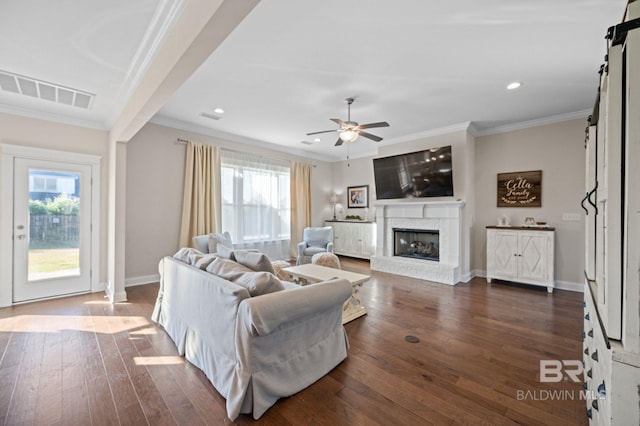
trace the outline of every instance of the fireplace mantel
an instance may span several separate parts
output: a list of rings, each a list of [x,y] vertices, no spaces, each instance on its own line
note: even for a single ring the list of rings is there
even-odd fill
[[[393,201],[376,201],[377,245],[376,256],[371,259],[371,269],[384,272],[453,285],[457,284],[460,280],[461,255],[462,245],[461,235],[462,231],[462,211],[465,205],[464,201]],[[393,228],[433,229],[439,231],[440,237],[440,261],[434,261],[394,256],[394,245]]]

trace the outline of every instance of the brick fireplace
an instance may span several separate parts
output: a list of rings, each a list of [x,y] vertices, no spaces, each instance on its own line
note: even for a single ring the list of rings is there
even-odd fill
[[[461,281],[462,247],[462,211],[465,203],[461,201],[430,201],[426,202],[387,202],[376,204],[377,242],[376,256],[371,259],[371,269],[373,270],[454,285]],[[400,238],[405,241],[399,245],[404,246],[404,253],[398,253],[397,230],[409,230]],[[439,256],[431,256],[436,251]],[[435,234],[437,241],[433,239]]]

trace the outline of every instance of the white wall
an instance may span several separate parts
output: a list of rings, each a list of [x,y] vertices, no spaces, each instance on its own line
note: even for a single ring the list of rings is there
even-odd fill
[[[102,214],[107,208],[108,160],[107,156],[108,150],[108,133],[104,131],[58,123],[26,117],[0,113],[0,143],[86,154],[101,156],[101,198],[100,203],[101,217],[99,226],[100,250],[100,259],[99,282],[105,284],[107,280],[107,214]],[[11,206],[0,206],[0,215],[12,214]],[[3,240],[8,236],[0,236]]]
[[[512,225],[523,224],[525,217],[533,217],[537,220],[545,221],[556,228],[555,249],[555,282],[579,284],[583,281],[584,259],[583,255],[584,239],[584,225],[580,202],[585,193],[584,184],[585,161],[584,138],[585,120],[579,119],[476,138],[475,164],[476,200],[473,253],[473,268],[482,276],[486,269],[486,225],[496,225],[500,215],[508,215]],[[497,208],[497,173],[523,171],[542,170],[542,207]],[[579,213],[581,219],[577,222],[562,221],[562,213]]]
[[[182,206],[185,155],[186,149],[184,144],[177,143],[177,138],[196,141],[235,150],[251,152],[268,157],[301,161],[313,164],[311,200],[313,226],[322,224],[324,210],[328,209],[331,180],[331,170],[330,163],[297,157],[286,153],[268,150],[151,123],[147,123],[131,140],[127,145],[126,254],[127,259],[125,273],[127,284],[140,283],[151,280],[157,275],[157,264],[162,257],[177,252]]]

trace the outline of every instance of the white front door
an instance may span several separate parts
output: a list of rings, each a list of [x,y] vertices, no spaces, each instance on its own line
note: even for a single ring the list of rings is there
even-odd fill
[[[91,267],[92,169],[90,165],[15,157],[14,164],[13,266],[13,302],[18,302],[91,291]]]

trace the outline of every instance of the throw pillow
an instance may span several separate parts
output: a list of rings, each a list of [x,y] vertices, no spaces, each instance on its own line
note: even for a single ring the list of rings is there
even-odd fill
[[[224,245],[219,243],[213,252],[216,252],[219,257],[226,259],[235,260],[234,255],[234,250]]]
[[[208,234],[206,235],[202,235],[196,236],[192,238],[192,243],[193,247],[203,253],[209,253],[208,246],[209,235]]]
[[[193,248],[184,247],[178,250],[173,256],[175,259],[185,263],[191,264],[193,258],[198,255],[202,256],[201,252]]]
[[[285,289],[282,284],[273,274],[266,272],[257,272],[253,271],[247,267],[231,260],[218,257],[206,268],[207,271],[219,277],[235,283],[247,289],[252,297],[253,297]]]
[[[270,260],[264,253],[256,252],[252,252],[240,250],[236,250],[233,254],[235,261],[255,271],[260,271],[269,272],[275,275],[275,271]]]
[[[208,267],[210,263],[214,261],[217,257],[216,253],[212,253],[208,254],[205,254],[201,256],[193,263],[192,264],[200,269],[204,270]]]
[[[209,234],[208,243],[209,253],[215,253],[218,245],[222,245],[231,249],[233,248],[231,237],[229,232],[225,232],[221,234],[219,233],[215,233]]]

